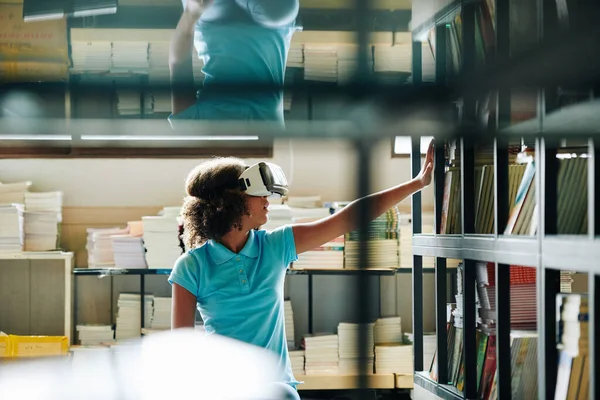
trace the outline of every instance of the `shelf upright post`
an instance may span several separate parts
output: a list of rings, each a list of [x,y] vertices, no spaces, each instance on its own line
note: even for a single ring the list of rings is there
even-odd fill
[[[464,235],[475,233],[474,219],[475,199],[474,185],[475,171],[474,132],[470,132],[470,127],[475,127],[476,117],[476,99],[474,91],[465,91],[463,100],[464,104],[462,113],[463,125],[467,129],[466,134],[462,139],[461,160],[461,178],[462,197],[461,201],[462,227]],[[463,314],[464,372],[464,378],[465,384],[464,393],[466,399],[477,399],[477,374],[476,361],[477,357],[476,338],[476,298],[475,294],[476,284],[476,260],[464,259],[463,290]],[[462,36],[463,40],[462,59],[462,82],[466,84],[469,79],[475,74],[476,64],[475,31],[476,3],[465,3],[462,8]]]
[[[437,351],[436,358],[438,378],[438,382],[446,385],[449,381],[448,370],[448,356],[446,316],[447,289],[447,258],[435,257],[435,299],[436,321],[436,343]],[[441,234],[442,205],[443,203],[445,172],[445,154],[444,143],[441,142],[436,144],[435,148],[434,165],[434,187],[435,197],[434,208],[435,212],[434,227],[434,234]],[[439,24],[435,26],[436,44],[436,56],[435,60],[436,64],[436,85],[442,87],[446,85],[447,74],[446,67],[447,56],[446,39],[448,34],[446,24]]]
[[[595,361],[600,355],[599,347],[595,339],[595,333],[598,332],[598,327],[600,319],[596,311],[600,305],[600,297],[598,290],[600,287],[600,276],[595,272],[588,273],[588,324],[589,368],[590,372],[589,381],[590,386],[589,391],[591,400],[597,398],[597,394],[598,390],[596,384],[597,380],[600,379],[599,369]],[[600,154],[597,140],[589,138],[588,141],[588,214],[588,240],[594,240],[600,233],[600,220],[596,211],[600,204],[600,185],[597,184],[597,177],[600,176],[600,163],[595,161],[596,154]]]
[[[144,324],[145,318],[145,274],[141,273],[140,276],[140,315],[141,329],[145,328]]]
[[[558,358],[556,346],[556,296],[560,289],[560,270],[547,268],[542,258],[541,267],[541,274],[538,274],[538,278],[541,282],[541,291],[538,296],[540,302],[538,310],[538,360],[539,378],[538,382],[540,398],[553,399],[555,390]],[[539,179],[539,185],[536,185],[536,193],[539,187],[540,196],[536,196],[542,217],[539,232],[541,244],[541,250],[545,236],[557,234],[557,190],[558,160],[556,156],[557,138],[541,138],[542,148],[536,154],[541,160],[540,165],[536,165],[536,184]]]
[[[412,284],[413,295],[412,320],[413,344],[413,361],[414,371],[423,371],[425,366],[423,364],[423,278],[422,255],[413,255]],[[412,73],[413,85],[418,86],[422,85],[422,46],[421,42],[412,40]],[[422,199],[420,191],[413,194],[411,198],[411,208],[412,230],[413,235],[422,233]],[[411,175],[414,179],[420,171],[421,165],[420,137],[411,136]]]
[[[372,354],[373,350],[368,348],[367,325],[369,317],[371,295],[367,275],[369,247],[368,238],[369,225],[371,221],[370,217],[371,203],[368,197],[370,193],[371,167],[371,146],[372,140],[369,136],[372,132],[368,131],[359,124],[361,136],[356,142],[358,157],[358,180],[357,185],[359,198],[367,198],[359,203],[358,215],[359,239],[359,272],[356,278],[358,292],[357,303],[359,329],[358,336],[358,346],[360,359],[365,360],[369,354]],[[372,68],[369,68],[369,28],[367,18],[370,12],[369,0],[356,0],[357,24],[356,28],[358,45],[358,65],[355,77],[355,95],[359,100],[366,94],[372,78]],[[366,363],[360,363],[358,378],[359,398],[367,398],[368,372]]]
[[[496,318],[496,349],[498,398],[510,400],[512,394],[511,385],[510,314],[510,265],[496,263],[495,270],[496,292],[495,290]],[[509,139],[504,136],[496,135],[494,154],[495,200],[495,233],[496,239],[505,229],[507,224],[509,212],[508,186],[509,174],[508,151]],[[510,0],[495,0],[496,6],[496,52],[494,62],[507,63],[510,57]],[[511,110],[511,87],[504,86],[497,88],[497,104],[496,115],[497,119],[495,127],[498,131],[510,126]]]

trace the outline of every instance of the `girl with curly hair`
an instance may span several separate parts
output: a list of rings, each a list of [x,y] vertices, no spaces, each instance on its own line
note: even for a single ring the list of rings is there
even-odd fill
[[[259,229],[268,221],[268,196],[250,195],[250,189],[244,191],[239,179],[249,167],[241,160],[234,158],[217,158],[202,164],[191,171],[186,182],[187,195],[183,208],[185,239],[189,250],[178,259],[169,278],[172,288],[172,328],[194,327],[196,307],[201,314],[207,334],[218,334],[262,347],[272,352],[279,359],[279,382],[287,391],[287,398],[299,398],[295,389],[299,382],[294,377],[288,355],[284,324],[284,282],[286,269],[301,253],[315,248],[347,232],[357,229],[356,212],[367,197],[354,201],[338,212],[315,222],[291,224],[269,231]],[[430,183],[433,166],[433,141],[429,147],[423,167],[417,177],[407,182],[368,196],[372,220],[415,192],[419,191]]]

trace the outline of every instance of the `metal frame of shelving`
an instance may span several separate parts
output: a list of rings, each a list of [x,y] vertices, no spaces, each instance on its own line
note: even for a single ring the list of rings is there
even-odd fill
[[[511,399],[510,300],[508,289],[510,280],[510,265],[522,265],[537,268],[538,397],[542,399],[554,399],[558,362],[556,344],[556,295],[559,291],[559,273],[561,269],[587,273],[589,278],[589,309],[590,399],[596,398],[599,369],[594,362],[600,354],[594,337],[599,318],[594,314],[600,305],[598,291],[600,280],[600,219],[594,211],[600,206],[598,178],[600,171],[595,158],[600,142],[594,140],[600,132],[598,100],[593,100],[553,113],[555,105],[547,89],[572,77],[557,68],[554,82],[546,70],[541,77],[528,74],[514,75],[517,83],[527,82],[526,76],[537,84],[545,84],[538,91],[538,118],[510,127],[510,85],[497,86],[497,125],[489,137],[494,139],[494,216],[495,220],[494,235],[475,235],[472,212],[474,195],[474,159],[473,144],[486,137],[469,135],[468,128],[473,121],[475,105],[470,97],[473,87],[480,83],[469,78],[485,76],[474,70],[475,50],[474,46],[473,11],[478,2],[455,1],[440,10],[424,24],[414,29],[413,33],[421,34],[431,28],[443,27],[452,12],[462,12],[464,46],[461,51],[463,67],[461,84],[465,87],[461,119],[466,129],[460,137],[461,173],[462,235],[439,235],[439,228],[432,235],[424,235],[415,229],[413,237],[414,266],[420,265],[422,256],[436,257],[436,287],[444,289],[436,292],[437,350],[439,382],[431,380],[428,373],[422,371],[423,346],[422,329],[415,327],[414,361],[416,385],[444,399],[477,399],[475,331],[475,307],[464,307],[465,388],[462,393],[451,386],[440,383],[447,380],[447,365],[445,287],[445,258],[464,259],[463,300],[466,305],[475,303],[475,261],[495,262],[497,319],[496,338],[498,399]],[[556,152],[560,136],[588,137],[588,235],[557,235],[557,171]],[[538,234],[531,237],[501,234],[507,222],[509,210],[506,190],[508,183],[508,137],[522,136],[535,139],[536,187],[536,203],[539,207],[538,217]],[[495,64],[507,66],[512,64],[509,55],[509,0],[495,0],[496,16],[496,53]],[[551,54],[549,44],[543,42],[546,32],[555,33],[556,15],[551,14],[555,3],[548,0],[537,0],[540,50],[533,49],[532,54]],[[446,85],[445,68],[445,29],[436,29],[436,84]],[[436,153],[436,168],[441,166],[442,171],[436,171],[434,184],[436,211],[441,208],[444,187],[443,150]],[[416,284],[413,291],[414,323],[421,323],[422,289]],[[413,281],[421,282],[421,271],[415,267]],[[413,63],[420,62],[422,55],[414,52]],[[441,212],[436,212],[436,228],[441,223]],[[418,139],[413,138],[413,154],[418,154],[416,144]],[[417,221],[419,209],[413,209],[413,220]],[[421,76],[412,78],[416,85],[421,84]],[[413,156],[413,167],[418,166],[419,157]],[[518,69],[524,65],[520,59],[514,66]],[[414,68],[414,74],[421,74],[420,69]],[[420,48],[417,42],[412,49]]]
[[[435,159],[435,231],[433,235],[422,235],[421,194],[412,195],[413,243],[413,320],[415,384],[445,398],[475,398],[477,391],[475,355],[475,307],[464,309],[464,328],[465,368],[465,391],[461,394],[446,385],[434,382],[419,372],[423,370],[423,256],[436,257],[436,311],[438,360],[447,360],[445,333],[447,258],[465,259],[464,304],[475,304],[475,283],[474,262],[479,259],[496,263],[496,282],[499,287],[509,285],[509,265],[517,263],[534,267],[538,270],[538,392],[541,399],[552,399],[557,363],[554,333],[554,301],[557,289],[557,270],[562,268],[590,273],[590,374],[591,398],[595,398],[600,369],[593,362],[600,354],[594,338],[599,319],[594,314],[600,298],[596,291],[600,285],[600,268],[596,267],[600,254],[600,220],[593,211],[600,205],[597,180],[600,164],[590,159],[588,174],[588,201],[589,235],[585,238],[556,236],[556,202],[553,195],[556,185],[556,163],[551,163],[557,145],[556,138],[568,132],[578,136],[591,137],[600,133],[600,113],[594,103],[574,107],[546,116],[551,104],[542,86],[538,97],[539,119],[507,128],[510,116],[510,82],[519,85],[526,83],[545,86],[553,84],[550,68],[540,72],[531,67],[538,57],[552,55],[552,44],[545,43],[517,60],[509,59],[509,0],[496,0],[496,63],[480,72],[475,64],[475,8],[482,0],[457,0],[433,16],[426,25],[416,28],[415,34],[437,24],[436,68],[436,85],[425,85],[422,81],[422,46],[413,35],[413,88],[375,86],[367,62],[369,25],[373,15],[368,0],[357,0],[355,11],[359,17],[355,22],[359,48],[358,66],[353,83],[338,88],[326,86],[320,92],[343,93],[356,100],[370,99],[376,90],[395,95],[399,118],[408,122],[400,133],[397,125],[387,125],[369,117],[372,109],[366,107],[343,121],[289,123],[286,131],[265,129],[260,123],[254,127],[263,137],[344,138],[355,143],[358,161],[354,173],[358,183],[357,196],[363,197],[371,193],[371,151],[376,140],[401,134],[412,137],[411,173],[414,178],[420,171],[420,135],[433,135],[440,141],[455,133],[460,138],[461,158],[462,235],[439,235],[441,217],[440,200],[443,196],[443,149],[438,143]],[[503,200],[508,177],[507,150],[505,139],[510,136],[527,136],[536,140],[536,191],[540,234],[533,238],[512,237],[499,234],[507,219],[508,210]],[[488,134],[494,141],[496,207],[494,211],[496,223],[494,235],[475,235],[473,210],[474,196],[474,142],[484,136],[475,129],[476,93],[498,88],[497,130]],[[448,118],[449,103],[454,97],[445,73],[445,24],[449,15],[459,9],[463,17],[462,73],[452,85],[461,89],[460,122]],[[500,399],[510,399],[510,299],[507,291],[496,290],[496,302],[498,309],[497,330],[498,394]],[[46,129],[67,134],[81,134],[83,125],[118,134],[119,128],[132,129],[130,124],[69,120],[64,126],[50,125]],[[369,201],[360,202],[359,227],[361,234],[360,269],[351,272],[360,278],[368,277],[367,241]],[[144,293],[146,275],[167,274],[169,270],[109,270],[77,269],[75,275],[140,275],[140,293]],[[367,322],[370,298],[365,279],[357,279],[357,294],[354,300],[355,322]],[[552,19],[547,19],[551,0],[537,0],[539,5],[538,23],[542,34],[551,28]],[[36,133],[42,123],[13,122],[0,127],[0,131]],[[368,353],[366,324],[359,334],[359,352],[364,359]],[[163,132],[164,128],[146,119],[137,125],[152,133]],[[565,61],[578,67],[592,47],[588,44],[580,56]],[[572,70],[565,72],[559,69],[553,78],[577,80]],[[358,388],[368,388],[367,372],[363,369],[357,378]],[[447,363],[438,361],[438,375],[447,378]],[[598,154],[599,141],[589,140],[589,154]],[[563,50],[570,45],[567,33],[559,44]],[[332,271],[305,270],[309,277]],[[589,118],[588,125],[571,123],[582,118]],[[196,131],[200,125],[192,125],[183,134]],[[141,319],[143,327],[144,307],[141,301]]]

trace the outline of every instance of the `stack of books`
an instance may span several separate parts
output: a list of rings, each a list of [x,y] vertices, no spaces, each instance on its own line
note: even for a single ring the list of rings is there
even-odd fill
[[[338,339],[338,335],[334,334],[323,333],[321,334],[308,334],[303,337],[303,345],[305,352],[305,371],[306,375],[333,374],[337,374],[339,370]]]
[[[142,217],[143,225],[143,238],[146,251],[146,261],[149,269],[155,269],[172,268],[177,260],[183,252],[180,241],[179,228],[179,220],[177,216],[171,215],[160,215],[158,216],[146,216]]]
[[[285,332],[288,348],[294,348],[296,344],[295,343],[295,333],[294,316],[293,311],[292,304],[290,300],[284,300]]]
[[[367,244],[368,248],[367,253],[367,263],[366,268],[400,268],[400,213],[398,207],[394,206],[385,213],[374,220],[368,225]],[[348,269],[356,269],[362,267],[359,265],[360,245],[360,232],[357,230],[345,234],[344,267]]]
[[[305,359],[304,354],[304,350],[300,349],[296,350],[288,350],[293,374],[298,375],[305,375],[304,365]]]
[[[114,254],[111,236],[116,235],[125,235],[129,232],[127,228],[122,228],[115,227],[111,228],[87,228],[87,241],[86,248],[88,255],[88,268],[114,268],[115,266]]]
[[[112,43],[108,41],[96,41],[92,42],[84,41],[72,40],[70,44],[71,46],[71,56],[73,65],[70,71],[75,74],[82,73],[107,73],[111,68]]]
[[[374,344],[397,343],[403,343],[403,337],[401,325],[401,317],[385,317],[383,318],[379,318],[375,321],[374,330]]]
[[[368,373],[373,373],[374,355],[373,349],[374,347],[374,323],[366,324],[367,334],[367,351],[366,358],[361,358],[360,350],[359,335],[360,324],[352,323],[339,323],[338,327],[339,351],[339,372],[342,374],[348,374],[352,375],[359,374],[363,369],[365,364]]]
[[[79,341],[82,346],[96,346],[113,343],[114,341],[114,330],[111,325],[97,324],[81,324],[76,327],[78,334]]]
[[[141,334],[141,313],[140,294],[130,293],[120,293],[117,303],[118,307],[116,327],[116,340],[123,340],[135,338],[139,338]],[[148,294],[144,296],[144,326],[149,327],[151,325],[153,310],[152,311],[153,296]]]
[[[337,82],[338,69],[337,68],[337,47],[334,45],[310,44],[305,44],[304,51],[304,79],[308,81]]]
[[[151,329],[158,330],[165,330],[171,328],[171,317],[172,297],[153,297],[153,311],[151,325]]]
[[[375,373],[380,374],[389,374],[393,373],[404,374],[412,374],[414,370],[413,367],[413,346],[409,344],[395,343],[391,343],[387,344],[380,344],[375,346]]]
[[[4,205],[0,205],[0,252],[5,253],[22,253],[24,241],[23,216],[24,208],[22,204],[16,204]]]
[[[25,251],[47,251],[54,250],[60,247],[60,226],[62,222],[62,214],[63,192],[55,191],[57,192],[45,192],[37,193],[29,192],[25,193],[25,211],[24,215]]]
[[[120,42],[112,42],[111,63],[110,73],[123,73],[146,74],[148,73],[149,66],[148,53],[149,44],[145,42],[136,42],[118,41]]]

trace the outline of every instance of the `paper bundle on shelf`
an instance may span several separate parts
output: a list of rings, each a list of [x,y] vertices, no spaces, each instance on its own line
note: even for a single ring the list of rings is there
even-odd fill
[[[363,365],[366,364],[366,369],[368,373],[373,373],[374,355],[373,349],[374,347],[374,323],[370,323],[366,324],[367,334],[367,359],[361,359],[359,340],[359,330],[362,324],[350,323],[341,323],[338,325],[339,353],[339,372],[342,374],[359,374]]]
[[[337,82],[337,50],[335,45],[305,44],[304,51],[304,79],[310,81]]]
[[[62,213],[63,193],[59,191],[53,192],[41,192],[37,193],[29,192],[25,193],[25,202],[24,225],[25,240],[24,245],[26,251],[49,251],[59,248],[60,232],[60,225],[62,222]]]
[[[112,45],[111,60],[112,60],[110,73],[136,73],[147,74],[149,67],[148,52],[149,44],[146,42],[134,42],[121,41],[117,42],[113,42]]]
[[[165,85],[169,84],[170,80],[169,55],[170,42],[150,42],[148,49],[148,79],[150,84],[161,84]]]
[[[288,348],[295,348],[295,333],[294,316],[293,311],[292,304],[290,300],[284,300],[285,332]]]
[[[293,374],[298,375],[305,375],[304,365],[305,361],[304,350],[289,350],[289,355]]]
[[[374,343],[377,344],[402,343],[403,337],[401,325],[401,317],[382,317],[384,318],[379,318],[375,321],[374,330]]]
[[[292,40],[288,54],[286,66],[289,68],[302,68],[304,65],[304,44],[295,42],[292,38]]]
[[[293,267],[299,269],[321,268],[324,269],[344,269],[344,247],[345,245],[344,236],[340,236],[314,249],[305,252],[298,256],[298,260],[293,263]]]
[[[374,45],[374,72],[403,72],[410,73],[412,70],[412,43],[402,43],[391,46],[387,45]]]
[[[118,307],[116,327],[116,340],[120,340],[134,338],[139,338],[141,334],[141,313],[140,294],[130,293],[120,293],[117,303]],[[152,318],[153,296],[146,294],[144,297],[144,326],[150,327]]]
[[[104,344],[109,344],[114,342],[114,330],[111,325],[93,324],[81,324],[76,326],[79,341],[82,346],[96,346]]]
[[[23,216],[24,210],[24,206],[21,204],[16,204],[4,205],[0,205],[0,252],[5,253],[18,253],[22,252],[24,243],[24,220]]]
[[[356,73],[359,65],[358,64],[359,60],[358,45],[350,44],[341,45],[341,44],[336,47],[338,63],[337,64],[337,71],[338,75],[337,77],[338,83],[347,83],[356,77]],[[370,72],[373,68],[373,57],[369,46],[369,50],[367,56],[367,67]]]
[[[146,261],[149,269],[155,269],[172,268],[176,260],[180,257],[183,252],[180,240],[180,224],[178,215],[174,215],[167,213],[165,215],[153,216],[146,216],[142,217],[143,225],[143,235],[144,245],[146,249]]]
[[[24,204],[25,200],[25,194],[29,189],[32,183],[29,181],[22,181],[24,182],[6,183],[0,183],[0,205],[20,204]]]
[[[96,41],[92,42],[86,41],[81,41],[71,40],[71,54],[73,65],[71,69],[71,73],[97,73],[108,72],[111,67],[112,43],[108,41]]]
[[[306,375],[335,374],[339,372],[338,337],[336,334],[308,334],[303,337],[303,345],[305,352],[305,371]]]
[[[115,268],[132,269],[142,269],[147,268],[145,257],[145,251],[142,237],[138,237],[127,235],[111,235],[110,237],[112,244]]]
[[[88,255],[88,268],[111,268],[115,266],[114,255],[111,237],[113,235],[124,235],[128,233],[128,228],[123,228],[114,227],[112,228],[87,228],[87,241],[86,248]]]
[[[380,374],[389,374],[393,373],[404,374],[411,374],[414,372],[413,367],[413,346],[406,344],[381,344],[375,346],[375,373]]]
[[[153,308],[153,312],[151,324],[151,328],[157,330],[161,330],[170,329],[171,325],[171,315],[172,297],[154,297]]]

